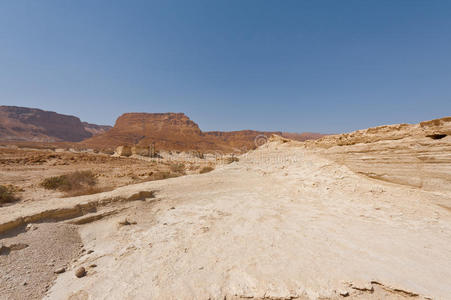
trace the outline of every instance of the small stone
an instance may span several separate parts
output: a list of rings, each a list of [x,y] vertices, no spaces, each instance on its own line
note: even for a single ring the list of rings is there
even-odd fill
[[[15,250],[13,251],[20,250],[24,249],[30,246],[28,244],[20,243],[15,243],[17,244],[12,244],[9,246],[10,250]]]
[[[88,267],[94,268],[98,266],[96,264],[92,264]]]
[[[75,275],[77,278],[81,278],[85,276],[86,276],[86,271],[84,267],[81,267],[77,269],[75,273]]]
[[[65,268],[63,267],[60,268],[55,270],[54,273],[56,274],[60,274],[65,272]]]
[[[174,207],[169,208],[172,210],[176,208]]]
[[[1,243],[0,246],[0,255],[6,255],[10,253],[11,249],[11,248]]]
[[[86,253],[89,254],[90,254],[94,252],[94,250],[90,250]]]
[[[22,284],[24,286],[26,286],[28,284],[25,280]]]
[[[25,229],[25,231],[28,231],[33,230],[33,231],[39,228],[34,224],[30,224],[32,223],[28,224],[27,225]]]
[[[349,292],[347,290],[341,289],[343,290],[339,290],[337,291],[339,295],[345,297],[349,296]]]

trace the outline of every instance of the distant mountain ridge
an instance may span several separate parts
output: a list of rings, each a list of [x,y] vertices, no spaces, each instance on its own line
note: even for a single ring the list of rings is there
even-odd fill
[[[19,142],[76,142],[81,147],[85,147],[101,149],[110,149],[120,145],[141,145],[146,146],[154,143],[157,149],[166,150],[209,150],[230,152],[239,150],[243,151],[255,148],[259,144],[264,143],[266,138],[274,134],[301,141],[320,138],[324,134],[312,133],[286,133],[278,131],[259,131],[251,130],[229,131],[209,131],[203,132],[196,123],[183,113],[126,113],[120,116],[113,127],[105,125],[99,125],[83,122],[77,117],[39,109],[13,106],[0,106],[0,141]]]
[[[111,128],[111,126],[91,124],[85,122],[81,122],[79,118],[74,116],[61,114],[54,112],[33,108],[10,106],[0,106],[0,140],[5,141],[20,141],[43,142],[61,142],[65,141],[72,142],[79,142],[95,135],[103,133]]]

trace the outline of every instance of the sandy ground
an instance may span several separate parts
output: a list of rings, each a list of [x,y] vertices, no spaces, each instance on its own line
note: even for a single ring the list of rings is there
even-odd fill
[[[14,234],[0,236],[1,243],[5,246],[0,254],[0,299],[41,299],[50,287],[53,281],[56,277],[55,271],[61,268],[66,268],[80,254],[82,244],[76,226],[64,224],[34,224],[27,232],[22,228],[18,228]]]
[[[105,154],[87,153],[75,153],[68,151],[55,151],[47,149],[18,148],[10,145],[10,147],[0,147],[0,185],[14,185],[21,191],[18,195],[22,202],[39,201],[46,198],[61,197],[65,196],[63,192],[41,188],[40,183],[46,178],[66,174],[76,171],[92,171],[97,177],[98,187],[106,190],[147,180],[152,174],[160,172],[171,172],[171,165],[181,163],[185,166],[184,172],[188,174],[193,173],[198,173],[203,166],[213,166],[217,163],[211,160],[191,158],[188,162],[186,157],[171,156],[167,155],[166,159],[155,159],[139,157],[116,157]]]
[[[110,199],[123,199],[142,191],[155,191],[157,198],[127,202],[127,208],[79,226],[79,233],[84,247],[95,251],[70,265],[71,271],[60,274],[45,296],[46,299],[230,299],[246,298],[263,299],[392,299],[418,298],[449,299],[451,286],[451,211],[442,205],[451,202],[447,189],[428,191],[411,186],[371,179],[295,143],[272,142],[240,158],[238,162],[219,168],[208,174],[188,176],[127,186],[103,194],[72,198],[41,200],[38,205],[19,204],[0,209],[0,224],[65,213],[73,207],[96,205],[95,215],[105,210],[99,205],[106,200],[113,210],[117,204]],[[73,269],[97,264],[84,278],[75,278]],[[125,218],[135,224],[124,226],[119,225]]]

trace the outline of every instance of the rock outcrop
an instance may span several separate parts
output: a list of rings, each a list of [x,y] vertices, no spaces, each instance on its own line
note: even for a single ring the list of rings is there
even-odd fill
[[[344,134],[328,136],[318,140],[305,142],[308,148],[317,149],[321,154],[334,161],[347,166],[352,170],[364,176],[393,183],[406,185],[427,190],[449,192],[451,191],[451,116],[439,119],[423,122],[416,124],[400,124],[375,127]]]
[[[385,140],[397,140],[410,137],[421,139],[425,137],[435,140],[441,139],[451,134],[451,117],[444,117],[444,118],[421,122],[417,124],[403,124],[385,125],[356,131],[349,133],[333,135],[330,135],[309,143],[308,144],[326,148],[337,146],[352,145],[360,143],[372,143]]]
[[[74,142],[78,142],[90,137],[97,133],[103,132],[108,129],[108,126],[102,126],[86,123],[82,123],[79,118],[74,116],[59,114],[55,112],[46,111],[38,109],[12,106],[0,106],[0,140],[5,141],[21,141],[44,142],[59,142],[63,141]]]

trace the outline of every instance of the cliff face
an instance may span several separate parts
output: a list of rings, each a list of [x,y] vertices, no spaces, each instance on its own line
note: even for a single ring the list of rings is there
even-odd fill
[[[427,137],[434,140],[443,138],[451,134],[451,117],[444,117],[444,118],[421,122],[417,124],[403,124],[385,125],[356,131],[349,133],[334,135],[330,135],[309,143],[318,146],[326,148],[337,146],[353,145],[360,143],[372,143],[380,141],[397,140],[410,137],[420,139]]]
[[[108,147],[128,144],[132,145],[134,144],[147,145],[158,141],[160,145],[165,145],[169,146],[173,144],[175,149],[187,147],[200,141],[202,137],[202,133],[197,124],[190,120],[187,116],[182,113],[127,113],[120,116],[112,129],[105,133],[86,140],[82,143],[102,147]]]
[[[126,113],[118,118],[115,125],[112,129],[105,133],[83,141],[83,143],[95,147],[113,147],[127,144],[131,145],[136,144],[145,146],[150,144],[155,143],[157,149],[172,150],[180,150],[225,151],[248,150],[256,147],[256,138],[259,137],[257,143],[264,143],[266,138],[274,134],[282,135],[282,132],[266,132],[247,130],[226,132],[218,131],[202,132],[197,124],[190,119],[183,113]]]
[[[62,141],[79,142],[94,135],[93,133],[86,129],[85,126],[92,126],[92,124],[82,123],[79,118],[74,116],[59,114],[55,112],[46,111],[38,109],[12,106],[0,106],[0,140],[7,141],[22,141],[45,142],[55,142]]]

